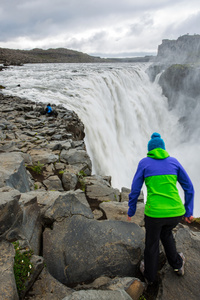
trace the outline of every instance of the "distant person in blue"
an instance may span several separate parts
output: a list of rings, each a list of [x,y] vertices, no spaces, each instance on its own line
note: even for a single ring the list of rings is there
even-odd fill
[[[46,112],[48,115],[52,115],[53,113],[53,111],[51,107],[50,103],[49,103],[46,108]]]
[[[49,103],[46,108],[44,114],[47,114],[49,116],[53,116],[57,117],[58,114],[55,109],[54,111],[51,107],[50,103]]]
[[[186,222],[191,223],[193,216],[194,188],[192,183],[188,175],[176,158],[170,156],[165,149],[165,144],[159,133],[154,132],[148,144],[148,151],[147,156],[140,161],[132,183],[129,199],[128,220],[135,215],[137,203],[137,200],[144,181],[147,188],[147,199],[144,212],[145,226],[146,233],[145,238],[144,260],[141,262],[140,269],[145,279],[148,284],[155,282],[158,268],[159,252],[159,239],[162,242],[169,265],[173,268],[177,275],[184,275],[184,270],[185,258],[183,253],[177,253],[175,242],[172,231],[184,217]],[[181,199],[176,184],[178,180],[184,192],[184,205]]]

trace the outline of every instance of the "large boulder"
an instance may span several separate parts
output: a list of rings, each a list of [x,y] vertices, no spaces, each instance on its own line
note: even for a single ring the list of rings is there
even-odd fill
[[[57,222],[54,222],[51,229],[46,228],[43,235],[43,255],[49,271],[55,278],[64,284],[68,285],[87,281],[91,281],[102,275],[111,276],[134,276],[142,256],[144,245],[144,231],[136,224],[118,221],[98,221],[79,214],[59,219],[57,214]]]
[[[13,153],[0,153],[0,187],[7,186],[9,186],[20,191],[21,193],[30,191],[29,180],[26,170],[24,162],[23,154],[15,152],[11,152]]]
[[[159,287],[159,291],[158,295],[157,300],[172,300],[176,299],[187,300],[195,300],[199,299],[200,295],[200,286],[199,288],[200,274],[199,272],[200,268],[200,261],[199,257],[200,249],[200,232],[192,232],[186,228],[180,228],[176,234],[176,239],[177,249],[179,252],[183,252],[186,258],[185,271],[185,275],[180,277],[176,275],[171,267],[167,263],[162,270],[162,281]]]

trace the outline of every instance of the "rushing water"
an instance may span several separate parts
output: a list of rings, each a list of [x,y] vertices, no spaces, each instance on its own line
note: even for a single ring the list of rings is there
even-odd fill
[[[61,105],[76,112],[85,125],[85,141],[88,153],[91,157],[93,168],[93,174],[112,175],[112,186],[119,188],[124,187],[130,187],[133,176],[139,160],[146,155],[148,142],[152,133],[156,131],[160,133],[165,142],[167,151],[182,163],[194,183],[196,192],[195,209],[195,214],[200,216],[198,198],[199,191],[198,176],[198,170],[200,166],[198,155],[200,148],[200,143],[192,144],[184,143],[183,132],[178,122],[178,115],[172,111],[168,111],[167,101],[157,83],[151,83],[145,71],[149,64],[36,64],[32,65],[28,64],[21,67],[12,67],[0,73],[0,83],[6,87],[4,93],[21,96],[34,101]]]

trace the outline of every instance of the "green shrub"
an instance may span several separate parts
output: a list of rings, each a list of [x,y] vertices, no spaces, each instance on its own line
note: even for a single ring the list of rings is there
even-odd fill
[[[22,250],[19,245],[19,243],[18,241],[13,243],[15,250],[14,268],[14,272],[16,284],[18,292],[19,293],[25,289],[25,283],[28,279],[33,270],[33,266],[30,260],[33,254],[33,251],[31,250]]]
[[[35,173],[40,174],[42,173],[42,170],[44,166],[44,164],[42,164],[38,161],[37,165],[35,165],[30,167]]]
[[[82,170],[78,173],[78,177],[79,177],[83,178],[87,176],[87,174]]]
[[[85,192],[85,184],[84,177],[86,177],[87,176],[85,172],[82,170],[77,174],[77,175],[79,183],[80,183],[81,189],[81,190]]]
[[[146,300],[146,299],[142,294],[139,299],[140,300]]]
[[[34,190],[38,190],[38,185],[36,184],[34,184]]]

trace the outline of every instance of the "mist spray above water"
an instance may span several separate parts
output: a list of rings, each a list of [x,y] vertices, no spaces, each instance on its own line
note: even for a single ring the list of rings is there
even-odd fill
[[[112,179],[112,186],[120,189],[124,186],[130,188],[133,176],[138,164],[139,160],[145,156],[147,152],[147,144],[153,131],[159,132],[164,140],[166,145],[166,149],[171,156],[175,156],[185,168],[194,182],[197,191],[199,188],[195,181],[197,174],[196,169],[200,163],[197,161],[199,144],[193,149],[188,142],[183,143],[181,127],[178,122],[178,116],[172,112],[168,112],[168,105],[167,100],[162,94],[161,89],[157,83],[151,83],[145,71],[147,65],[143,64],[134,64],[132,65],[122,64],[116,65],[98,64],[57,64],[39,65],[28,65],[5,72],[3,85],[7,85],[7,92],[28,98],[35,101],[49,102],[56,104],[61,104],[67,108],[75,111],[84,123],[86,136],[85,141],[88,153],[91,157],[93,168],[93,173],[101,175],[111,175]],[[16,77],[21,78],[20,83],[20,89],[16,87]],[[199,211],[197,200],[196,205],[195,212]],[[9,87],[7,84],[9,78]]]

